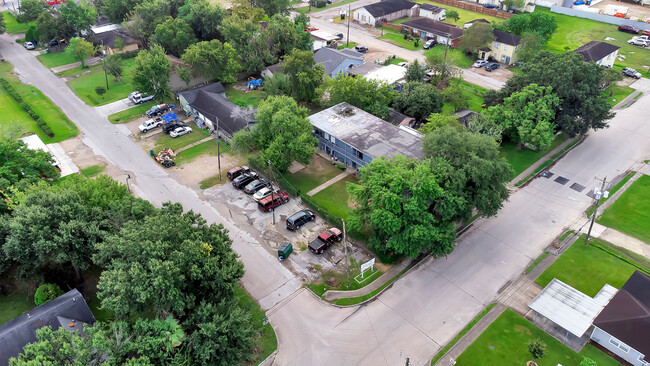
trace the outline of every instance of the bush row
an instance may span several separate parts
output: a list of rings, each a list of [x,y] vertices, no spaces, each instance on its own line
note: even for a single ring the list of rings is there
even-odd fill
[[[16,90],[10,82],[4,78],[0,78],[0,83],[7,91],[25,112],[30,115],[44,133],[51,138],[54,138],[54,133],[50,127],[31,107],[30,105],[25,102],[20,94]]]

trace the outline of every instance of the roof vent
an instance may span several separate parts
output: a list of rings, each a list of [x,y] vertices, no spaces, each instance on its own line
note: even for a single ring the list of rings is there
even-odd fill
[[[340,115],[344,117],[354,116],[355,112],[354,108],[350,106],[346,106],[346,107],[341,108],[338,113]]]
[[[69,323],[68,322],[68,327],[73,328],[75,327],[75,322],[73,321]]]

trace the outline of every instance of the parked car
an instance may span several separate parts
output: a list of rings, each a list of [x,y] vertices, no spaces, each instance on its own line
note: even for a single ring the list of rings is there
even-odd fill
[[[640,79],[642,77],[641,73],[640,73],[634,69],[626,67],[622,69],[622,74],[625,76],[632,77],[636,79]]]
[[[640,37],[633,37],[627,41],[629,44],[643,47],[647,47],[649,45],[650,41],[649,39]],[[647,36],[642,36],[645,37]]]
[[[490,72],[499,68],[501,64],[493,62],[492,63],[488,63],[485,67],[486,71]]]
[[[485,60],[477,60],[473,65],[474,68],[481,68],[488,64],[489,62]]]
[[[315,215],[313,211],[306,209],[297,212],[286,219],[286,228],[290,230],[296,230],[306,223],[315,219]]]
[[[245,193],[249,194],[253,194],[260,190],[261,189],[267,187],[271,187],[271,183],[263,179],[259,179],[251,182],[246,185],[244,189]]]
[[[146,112],[146,116],[150,118],[158,116],[163,114],[171,110],[175,107],[174,105],[162,104],[158,105],[156,105],[151,108]]]
[[[424,49],[429,49],[434,47],[437,43],[437,41],[433,39],[431,39],[424,43],[423,48]]]
[[[358,45],[356,47],[355,45],[355,50],[359,52],[364,53],[368,52],[368,48],[366,46]]]
[[[274,194],[266,197],[258,202],[258,208],[263,212],[267,212],[289,201],[289,195],[285,192],[280,191],[278,194]]]
[[[154,118],[156,119],[151,119],[147,120],[144,122],[138,127],[141,132],[144,133],[155,128],[159,127],[163,125],[163,120],[160,118]]]
[[[647,36],[650,37],[650,30],[643,30],[642,33],[643,36]]]
[[[498,8],[498,5],[495,4],[485,3],[484,2],[483,7],[489,9],[494,9]]]
[[[175,121],[167,122],[163,122],[162,129],[165,134],[169,134],[176,129],[180,127],[184,127],[187,125],[183,122],[178,120],[173,120]]]
[[[31,50],[35,49],[35,45],[31,42],[26,42],[25,41],[24,46],[27,50]]]
[[[307,32],[317,31],[318,29],[318,28],[311,26],[306,26],[308,27],[304,30]]]
[[[176,138],[186,134],[188,134],[192,132],[192,128],[185,126],[180,126],[182,127],[178,127],[169,133],[172,138]]]
[[[259,190],[253,194],[253,199],[257,202],[266,197],[271,195],[273,193],[274,195],[279,193],[279,190],[273,190],[272,187],[264,187]]]
[[[343,39],[344,37],[345,36],[341,33],[336,33],[335,36],[337,36],[339,40]]]
[[[407,67],[408,63],[406,62],[401,62],[397,64],[399,65],[397,66],[406,67]]]
[[[137,105],[151,101],[154,99],[154,96],[152,95],[143,94],[138,91],[137,91],[130,93],[128,97],[130,101]]]
[[[247,166],[242,166],[240,167],[236,167],[232,169],[227,172],[227,178],[232,181],[233,180],[239,176],[243,174],[248,173],[250,172],[250,168]]]
[[[335,228],[331,228],[321,233],[317,238],[311,241],[308,245],[309,250],[317,254],[322,254],[326,248],[333,244],[342,240],[342,233],[339,229]]]
[[[639,29],[629,25],[619,25],[618,28],[619,31],[635,34],[637,34],[639,33]]]
[[[233,187],[238,188],[236,189],[241,189],[247,185],[249,183],[257,179],[258,179],[258,174],[252,171],[248,173],[242,174],[233,180],[232,183]]]

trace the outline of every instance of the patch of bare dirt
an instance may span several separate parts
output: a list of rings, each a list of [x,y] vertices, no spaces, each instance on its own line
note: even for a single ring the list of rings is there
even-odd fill
[[[192,187],[197,186],[205,179],[218,175],[218,160],[217,156],[203,155],[198,157],[193,161],[189,163],[183,163],[182,165],[170,168],[169,171],[178,175],[182,184]],[[227,181],[226,175],[227,171],[244,163],[243,159],[237,156],[222,154],[221,159],[221,172],[223,181]]]
[[[500,68],[496,70],[490,72],[482,68],[470,68],[470,70],[482,75],[487,76],[495,80],[505,82],[513,75],[512,71],[506,69],[502,63]]]
[[[94,154],[91,148],[86,145],[81,141],[83,136],[79,136],[60,142],[61,147],[77,166],[81,169],[87,168],[91,166],[98,165],[105,167],[104,171],[102,173],[110,176],[119,181],[123,182],[126,173],[122,170],[110,163],[103,157]]]

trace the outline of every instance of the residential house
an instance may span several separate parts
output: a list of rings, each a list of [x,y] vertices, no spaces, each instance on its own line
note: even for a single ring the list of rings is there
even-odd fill
[[[61,327],[68,331],[82,331],[85,325],[93,325],[96,320],[81,294],[74,289],[5,323],[0,326],[0,366],[8,366],[10,358],[17,357],[23,350],[23,346],[37,341],[36,330],[49,325],[54,331]]]
[[[364,77],[368,74],[374,71],[383,67],[383,65],[372,62],[365,62],[362,64],[354,67],[348,71],[348,74],[355,76],[364,76]]]
[[[222,138],[230,142],[233,134],[243,129],[247,129],[257,122],[253,119],[247,121],[239,116],[233,116],[233,111],[238,107],[227,99],[224,95],[226,90],[221,83],[213,83],[208,85],[178,94],[178,96],[181,106],[188,115],[193,115],[198,126],[205,125],[210,131],[215,132]]]
[[[438,21],[442,21],[446,19],[446,9],[426,3],[420,4],[419,16],[425,17],[434,20]]]
[[[263,70],[262,69],[261,76],[264,78],[268,78],[273,76],[274,74],[283,72],[283,62],[279,62],[279,63],[268,66]]]
[[[468,124],[472,117],[473,117],[480,114],[476,112],[468,109],[461,109],[451,114],[451,116],[455,116],[458,120],[463,126],[467,127]]]
[[[318,30],[310,32],[310,36],[313,41],[313,51],[316,51],[322,48],[327,47],[336,47],[339,36],[333,34],[322,30]]]
[[[387,83],[391,85],[398,82],[402,82],[404,80],[406,73],[406,68],[398,65],[392,64],[390,65],[382,66],[366,74],[365,78],[370,80],[374,80]]]
[[[585,62],[595,62],[599,65],[605,67],[612,67],[617,57],[618,51],[620,47],[605,42],[597,41],[591,41],[586,44],[573,51],[580,54],[584,57]]]
[[[479,50],[479,58],[484,60],[490,58],[490,57],[496,61],[509,65],[516,61],[516,56],[515,52],[519,45],[521,38],[520,36],[497,30],[492,30],[495,37],[495,41],[487,47]]]
[[[591,335],[591,339],[631,364],[635,366],[650,366],[650,277],[636,270],[623,286],[593,321],[594,329]]]
[[[347,48],[339,50],[331,48],[322,48],[315,52],[314,57],[316,63],[323,65],[325,75],[334,78],[338,77],[340,75],[347,75],[348,71],[354,67],[360,65],[364,62],[364,58],[363,54]]]
[[[53,161],[52,165],[59,170],[61,178],[69,175],[78,173],[79,169],[72,160],[66,153],[59,143],[51,143],[46,145],[37,134],[31,134],[20,138],[26,145],[29,149],[37,151],[40,150],[45,152],[51,154]]]
[[[187,64],[176,56],[167,54],[167,57],[171,64],[170,77],[169,83],[171,90],[175,93],[179,91],[184,90],[195,87],[199,85],[207,83],[209,80],[205,79],[200,75],[195,75],[193,74],[188,86],[180,77],[179,74],[179,69],[183,68],[187,68],[192,69],[191,65]]]
[[[413,34],[418,36],[424,40],[435,39],[440,44],[449,44],[450,47],[457,48],[464,30],[457,26],[430,19],[425,17],[418,17],[401,23],[402,29]]]
[[[347,103],[343,102],[308,117],[314,128],[314,134],[318,139],[318,147],[334,159],[352,168],[360,168],[371,162],[375,158],[382,156],[390,158],[396,155],[404,155],[412,158],[421,159],[423,155],[421,147],[421,134],[405,126],[398,127]]]
[[[382,21],[389,22],[405,17],[412,17],[417,15],[418,9],[418,4],[405,0],[384,0],[377,3],[370,4],[354,10],[354,20],[362,24],[368,24],[377,27],[381,25]]]
[[[139,41],[137,40],[124,30],[120,24],[105,24],[91,27],[90,39],[95,46],[104,47],[108,54],[120,53],[138,50],[141,46]],[[116,47],[116,39],[121,38],[123,42],[123,47],[121,50]]]
[[[484,23],[489,24],[491,23],[487,20],[482,18],[478,19],[476,19],[466,23],[465,22],[463,28],[466,29],[470,27],[475,23]]]

